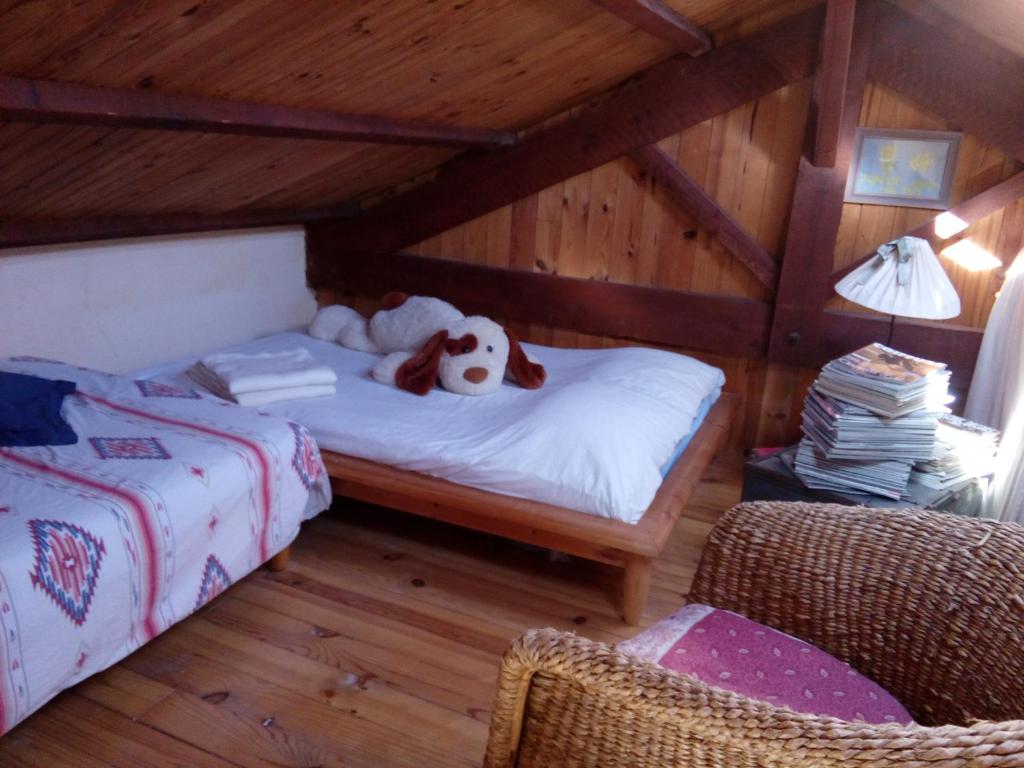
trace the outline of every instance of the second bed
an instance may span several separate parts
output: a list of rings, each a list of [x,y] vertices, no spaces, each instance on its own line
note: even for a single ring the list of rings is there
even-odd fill
[[[484,397],[466,397],[435,389],[423,398],[376,382],[369,375],[377,357],[291,331],[235,347],[229,351],[252,353],[304,348],[339,376],[335,396],[280,402],[259,409],[306,425],[318,442],[336,494],[426,516],[625,568],[623,614],[628,623],[637,623],[645,603],[651,565],[663,547],[691,493],[728,429],[736,398],[721,394],[723,372],[686,356],[644,348],[569,350],[524,344],[529,355],[546,366],[549,380],[541,390],[524,390],[510,383]],[[200,389],[184,372],[193,359],[144,371],[138,375]]]

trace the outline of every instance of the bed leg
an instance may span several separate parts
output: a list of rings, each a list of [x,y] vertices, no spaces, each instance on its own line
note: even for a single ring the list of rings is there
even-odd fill
[[[267,561],[266,565],[269,571],[276,572],[283,571],[288,565],[290,553],[290,547],[286,547]]]
[[[623,617],[626,623],[634,626],[639,624],[645,608],[650,584],[653,562],[652,558],[632,556],[626,562],[623,585],[623,600],[622,609]]]

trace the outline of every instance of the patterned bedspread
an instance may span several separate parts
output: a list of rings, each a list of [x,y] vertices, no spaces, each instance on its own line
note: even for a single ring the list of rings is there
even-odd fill
[[[59,447],[0,448],[0,730],[1,735],[62,690],[111,665],[203,605],[289,544],[303,522],[329,506],[331,490],[316,445],[304,427],[183,389],[26,358],[0,359],[0,370],[78,382],[78,392],[66,398],[62,413],[79,437],[79,444]]]

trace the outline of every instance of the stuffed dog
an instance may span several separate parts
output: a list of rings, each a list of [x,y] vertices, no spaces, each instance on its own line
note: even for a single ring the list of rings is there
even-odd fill
[[[374,379],[419,395],[425,395],[439,382],[449,392],[468,395],[483,395],[496,391],[506,376],[528,389],[540,388],[546,379],[546,369],[528,358],[513,335],[491,320],[481,316],[467,317],[449,303],[434,298],[393,293],[384,297],[382,309],[368,320],[350,308],[338,305],[324,308],[318,314],[308,332],[314,337],[336,341],[346,347],[385,355],[375,366],[372,373]]]

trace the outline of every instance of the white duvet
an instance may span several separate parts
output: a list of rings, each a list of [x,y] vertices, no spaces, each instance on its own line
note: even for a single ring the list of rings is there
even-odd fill
[[[506,382],[497,393],[480,397],[459,396],[437,388],[423,398],[377,382],[369,376],[377,357],[291,331],[232,348],[232,352],[259,353],[304,347],[338,374],[335,396],[275,403],[259,409],[301,423],[310,430],[322,449],[368,459],[497,493],[527,498],[631,523],[640,520],[662,483],[661,469],[672,457],[675,446],[692,430],[702,402],[719,391],[724,381],[723,371],[683,355],[643,348],[571,350],[524,344],[529,355],[546,366],[548,377],[543,389],[530,391]],[[184,372],[195,360],[187,360],[137,373],[139,378],[152,378],[194,387]]]

